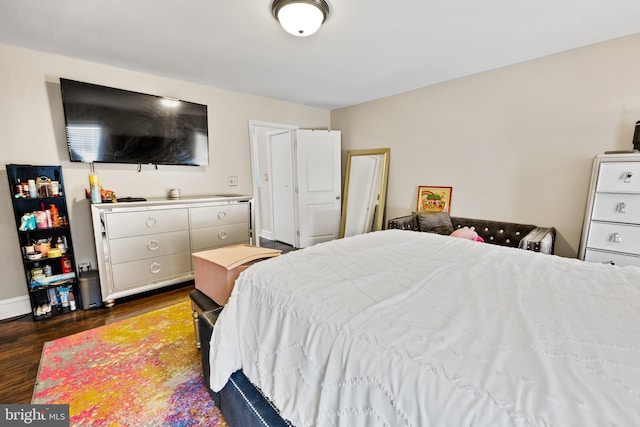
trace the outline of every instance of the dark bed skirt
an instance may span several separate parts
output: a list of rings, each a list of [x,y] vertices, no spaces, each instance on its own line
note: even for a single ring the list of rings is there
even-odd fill
[[[292,424],[280,417],[276,409],[248,379],[240,370],[232,374],[227,383],[219,393],[209,390],[215,402],[216,406],[220,409],[230,427],[291,427]]]

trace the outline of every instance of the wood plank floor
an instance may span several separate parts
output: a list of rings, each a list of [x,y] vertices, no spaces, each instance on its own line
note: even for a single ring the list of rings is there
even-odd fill
[[[44,343],[69,335],[129,318],[185,301],[189,301],[189,294],[194,288],[192,281],[184,284],[137,296],[119,300],[114,307],[85,310],[78,310],[72,313],[41,321],[34,321],[31,315],[12,320],[0,321],[0,404],[26,404],[31,402],[32,395],[42,350]]]

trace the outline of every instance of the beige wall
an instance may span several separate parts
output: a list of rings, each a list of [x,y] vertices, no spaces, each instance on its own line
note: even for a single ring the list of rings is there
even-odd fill
[[[331,128],[342,130],[343,150],[380,147],[391,147],[387,218],[408,214],[416,205],[418,185],[452,186],[452,215],[520,222],[556,227],[558,232],[556,254],[574,257],[578,249],[593,157],[607,150],[631,150],[634,125],[640,118],[640,34],[480,74],[331,112]]]
[[[90,225],[89,203],[84,197],[84,190],[88,185],[89,164],[69,163],[65,139],[64,122],[58,78],[63,77],[143,92],[178,98],[208,105],[209,121],[210,167],[162,166],[157,170],[145,165],[141,173],[136,172],[136,165],[97,165],[96,170],[104,187],[115,191],[118,196],[135,196],[152,197],[165,196],[169,188],[180,187],[183,195],[199,195],[226,192],[239,192],[247,195],[252,193],[249,133],[249,120],[291,124],[309,128],[328,128],[330,114],[328,110],[320,109],[232,92],[84,61],[7,46],[0,44],[0,167],[0,232],[4,238],[0,240],[0,270],[3,276],[0,288],[0,301],[27,295],[25,278],[22,271],[17,234],[14,226],[6,174],[4,165],[8,163],[52,164],[63,166],[67,201],[71,210],[70,218],[77,262],[89,260],[95,268],[95,251]],[[239,187],[228,188],[226,178],[230,175],[238,176]]]

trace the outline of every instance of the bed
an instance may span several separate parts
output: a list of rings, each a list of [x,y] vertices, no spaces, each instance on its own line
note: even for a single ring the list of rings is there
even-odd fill
[[[255,264],[240,275],[229,301],[217,319],[210,342],[210,387],[216,394],[228,389],[240,375],[288,422],[296,426],[503,426],[537,426],[636,425],[640,417],[640,268],[609,266],[433,234],[398,230],[386,230],[328,242]]]

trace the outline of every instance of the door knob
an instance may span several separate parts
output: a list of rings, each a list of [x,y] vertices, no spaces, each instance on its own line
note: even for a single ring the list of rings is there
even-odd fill
[[[621,233],[614,233],[613,236],[613,241],[616,243],[621,243],[621,239],[622,237]]]

